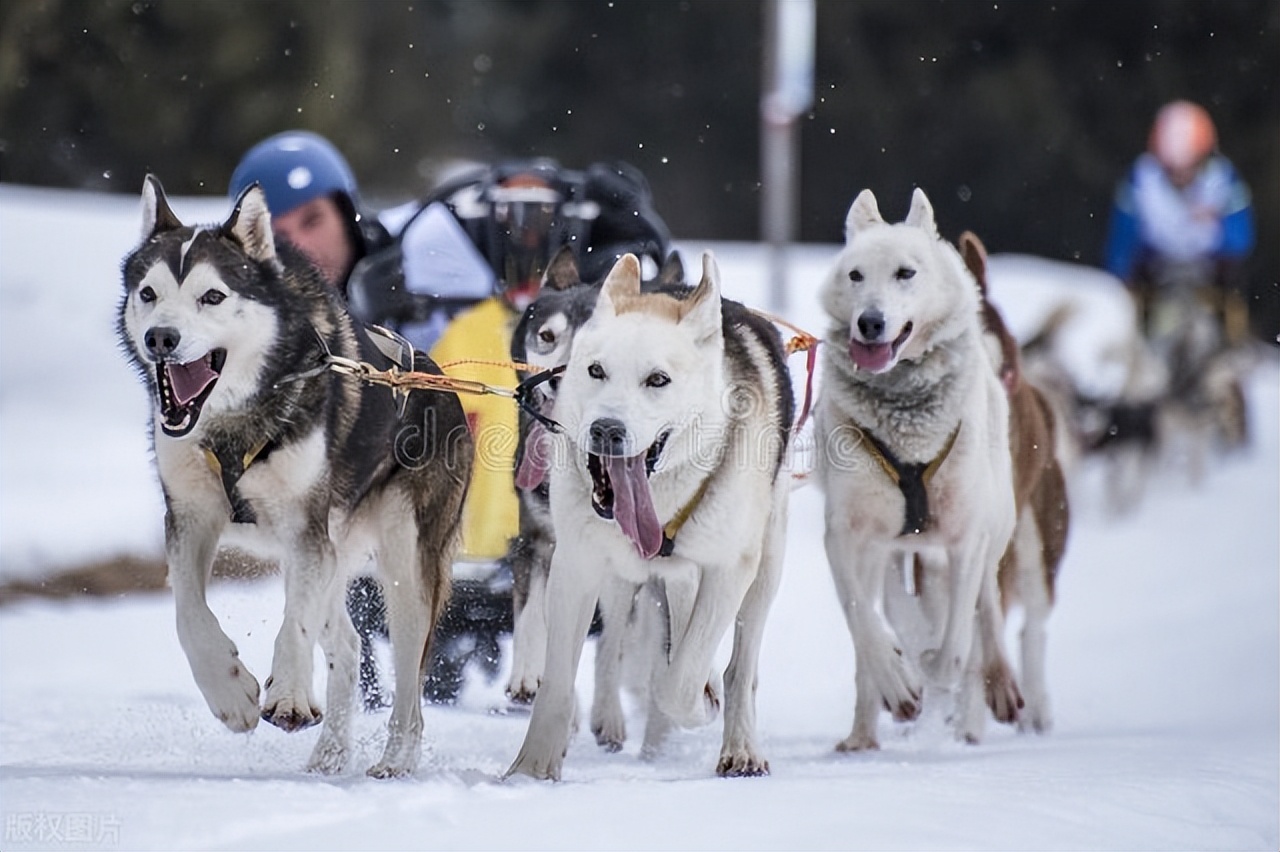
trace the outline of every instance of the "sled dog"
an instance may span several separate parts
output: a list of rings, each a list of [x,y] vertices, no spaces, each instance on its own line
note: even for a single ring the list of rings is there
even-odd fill
[[[381,778],[411,773],[419,760],[422,725],[420,694],[429,639],[447,598],[461,508],[472,462],[472,448],[459,400],[451,393],[415,391],[402,398],[328,369],[329,356],[363,361],[383,370],[392,364],[369,330],[352,321],[338,296],[297,252],[273,239],[265,197],[256,184],[245,190],[221,226],[185,227],[172,212],[159,181],[149,175],[144,184],[142,243],[125,258],[118,326],[123,346],[151,393],[154,452],[166,504],[166,554],[176,607],[178,636],[201,692],[213,714],[234,732],[251,731],[261,718],[289,732],[321,722],[322,713],[312,692],[313,651],[318,640],[328,663],[323,729],[308,762],[311,770],[336,774],[349,763],[359,641],[345,608],[346,579],[375,555],[387,599],[396,676],[396,693],[385,751],[368,773]],[[206,602],[206,585],[218,543],[231,543],[279,560],[285,581],[285,609],[264,694]],[[405,347],[417,370],[436,371],[431,361]]]
[[[514,624],[512,647],[512,670],[506,693],[515,705],[532,704],[541,677],[545,654],[546,633],[543,602],[554,537],[549,505],[549,446],[546,426],[521,411],[516,481],[520,504],[520,532],[511,549]],[[594,310],[603,280],[583,281],[573,251],[566,247],[549,264],[538,298],[528,306],[512,334],[512,360],[545,370],[563,367],[568,361],[573,338]],[[621,709],[615,700],[610,703],[618,715],[605,722],[601,703],[618,673],[604,664],[611,655],[598,653],[592,728],[603,746],[620,747],[621,741],[604,729],[619,730]],[[672,251],[654,280],[642,282],[643,291],[684,286],[684,268],[678,254]],[[557,378],[535,388],[535,404],[547,415],[551,414]],[[614,630],[629,614],[612,618],[601,645],[621,645],[626,631]]]
[[[522,413],[516,480],[521,508],[520,534],[512,547],[514,629],[513,634],[512,673],[506,693],[515,705],[532,704],[542,674],[546,647],[545,590],[555,538],[550,514],[548,472],[550,450],[545,425]],[[620,751],[626,739],[626,722],[621,698],[624,684],[645,702],[650,698],[649,681],[668,637],[666,588],[660,578],[651,578],[640,586],[614,576],[606,579],[599,604],[601,619],[593,622],[592,630],[599,633],[590,726],[598,744],[609,751]],[[582,281],[573,251],[563,248],[549,266],[539,297],[527,308],[513,334],[512,359],[546,370],[567,365],[573,337],[595,310],[603,280]],[[641,291],[687,292],[684,269],[678,253],[671,252],[655,279],[642,281]],[[671,727],[658,707],[649,706],[643,754],[655,754]],[[542,412],[550,416],[557,379],[535,389]],[[718,702],[721,688],[715,676],[708,686],[711,701]]]
[[[856,657],[856,701],[852,732],[836,746],[843,752],[878,748],[877,719],[882,706],[900,721],[918,718],[929,686],[942,715],[951,715],[957,736],[976,741],[984,720],[984,663],[981,646],[1000,649],[997,568],[1014,528],[1015,513],[1009,440],[1009,403],[998,376],[999,363],[984,344],[977,287],[954,246],[939,237],[928,198],[917,188],[905,221],[891,225],[881,217],[874,195],[866,189],[852,203],[845,222],[846,244],[833,261],[819,295],[831,323],[823,348],[823,379],[815,412],[817,478],[825,492],[825,546],[840,603],[850,629]],[[1018,704],[1017,685],[1001,654],[998,664],[986,663],[986,695],[992,706]],[[925,568],[918,608],[922,625],[912,632],[896,611],[911,566]]]
[[[957,243],[965,264],[979,286],[984,329],[1000,353],[1000,376],[1008,394],[1010,409],[1009,431],[1017,518],[1014,533],[1000,562],[998,579],[1004,615],[1016,604],[1022,604],[1020,689],[1026,708],[997,704],[991,708],[996,718],[1007,723],[1016,719],[1021,729],[1044,733],[1053,726],[1045,672],[1047,624],[1054,603],[1056,580],[1065,548],[1069,524],[1069,502],[1058,433],[1064,426],[1048,398],[1022,371],[1019,347],[987,293],[987,258],[985,248],[976,235],[965,231]],[[1002,658],[997,649],[985,649],[988,662],[998,667]],[[1003,698],[995,693],[989,699]]]
[[[695,288],[643,294],[639,262],[626,254],[607,275],[591,316],[575,334],[552,410],[563,431],[550,435],[550,508],[556,542],[545,592],[547,640],[545,666],[523,745],[508,773],[558,780],[570,738],[576,670],[595,605],[616,578],[636,588],[655,576],[664,582],[669,607],[670,649],[653,676],[649,699],[666,723],[691,726],[709,722],[713,711],[707,679],[718,644],[732,623],[735,627],[732,657],[725,675],[724,730],[717,772],[722,775],[759,775],[769,770],[756,742],[754,698],[759,651],[765,620],[781,575],[789,483],[783,472],[794,406],[781,337],[771,324],[720,295],[719,273],[711,256],[704,256],[701,281]]]
[[[548,570],[555,541],[549,499],[550,436],[545,425],[521,411],[515,482],[520,506],[519,533],[510,550],[513,585],[512,667],[505,694],[516,705],[531,705],[540,683],[545,655],[546,629],[543,607]],[[601,282],[582,282],[572,250],[567,247],[558,252],[549,265],[538,297],[527,307],[512,333],[512,360],[548,371],[566,365],[573,337],[591,315],[599,295]],[[533,404],[546,416],[551,414],[558,377],[534,388]]]

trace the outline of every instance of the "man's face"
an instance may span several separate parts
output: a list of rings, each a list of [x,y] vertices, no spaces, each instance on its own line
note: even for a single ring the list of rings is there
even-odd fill
[[[1203,161],[1184,167],[1166,167],[1165,171],[1171,183],[1178,189],[1184,189],[1193,182],[1203,164]]]
[[[341,287],[354,259],[355,251],[341,211],[336,201],[330,196],[321,196],[294,208],[283,214],[272,216],[272,226],[276,238],[287,241],[304,253],[320,270],[327,281],[335,287]]]

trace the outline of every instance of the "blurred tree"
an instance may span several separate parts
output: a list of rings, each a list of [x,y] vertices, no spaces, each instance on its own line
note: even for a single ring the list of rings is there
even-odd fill
[[[758,133],[762,4],[705,0],[385,0],[370,2],[325,0],[6,0],[0,7],[0,180],[135,193],[146,170],[160,175],[172,193],[221,193],[239,156],[259,138],[293,126],[322,132],[346,152],[370,201],[387,204],[421,193],[438,169],[457,159],[551,156],[571,167],[602,159],[627,159],[649,175],[661,211],[678,237],[756,239],[758,224]],[[993,3],[973,0],[825,0],[819,3],[815,105],[802,122],[801,240],[836,241],[849,200],[865,185],[877,190],[887,215],[901,214],[914,184],[928,190],[950,235],[973,228],[994,251],[1022,251],[1098,264],[1114,182],[1143,146],[1154,110],[1165,100],[1183,96],[1206,104],[1219,126],[1223,148],[1253,185],[1262,237],[1253,268],[1255,311],[1268,338],[1280,331],[1280,242],[1266,237],[1280,232],[1280,107],[1280,4],[1272,0],[1150,0]]]

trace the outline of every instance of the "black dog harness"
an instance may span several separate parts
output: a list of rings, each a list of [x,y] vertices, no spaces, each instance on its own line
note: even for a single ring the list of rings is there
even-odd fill
[[[861,434],[867,438],[867,450],[902,493],[905,501],[904,526],[898,535],[915,535],[927,531],[932,523],[928,502],[927,487],[954,446],[961,424],[957,423],[938,456],[928,463],[903,463],[868,429],[858,427]]]
[[[255,462],[265,460],[277,446],[274,440],[264,438],[242,455],[238,456],[224,448],[217,450],[206,447],[203,450],[209,468],[219,477],[231,508],[231,519],[233,523],[252,524],[257,522],[256,514],[250,505],[239,493],[236,486],[247,469]]]

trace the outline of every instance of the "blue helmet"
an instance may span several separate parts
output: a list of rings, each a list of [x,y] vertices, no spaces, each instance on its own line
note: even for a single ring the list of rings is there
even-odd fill
[[[231,177],[228,193],[233,203],[248,186],[257,181],[264,191],[270,212],[274,215],[281,215],[320,196],[336,194],[345,199],[348,210],[353,214],[358,207],[358,195],[355,177],[344,157],[329,141],[317,134],[307,131],[285,131],[259,142],[244,155]]]

